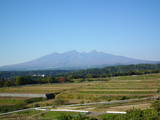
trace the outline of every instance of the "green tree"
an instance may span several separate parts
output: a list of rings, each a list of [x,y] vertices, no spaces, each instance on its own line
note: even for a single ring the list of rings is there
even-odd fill
[[[21,85],[25,84],[25,78],[21,76],[17,76],[16,79],[15,85],[16,84],[17,85]]]
[[[7,87],[9,87],[13,85],[13,83],[12,82],[7,80],[7,81],[4,82],[4,86]]]
[[[91,74],[87,74],[86,77],[89,78],[93,78],[93,75]]]
[[[54,78],[50,76],[46,78],[46,82],[49,83],[53,83],[54,82]]]

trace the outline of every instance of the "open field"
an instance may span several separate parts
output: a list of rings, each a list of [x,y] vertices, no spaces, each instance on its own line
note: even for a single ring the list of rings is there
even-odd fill
[[[52,84],[36,85],[28,85],[24,86],[12,87],[0,88],[0,93],[52,93],[62,91],[73,89],[88,85],[88,83],[63,83],[64,84]],[[89,83],[90,84],[95,84],[93,83]]]
[[[159,89],[160,81],[160,74],[153,74],[149,75],[134,76],[130,76],[114,77],[109,79],[111,80],[104,82],[106,81],[99,82],[95,82],[91,84],[89,82],[88,85],[82,85],[84,86],[74,90],[69,90],[57,96],[57,97],[61,97],[65,99],[70,99],[74,100],[75,99],[93,101],[102,101],[116,99],[124,99],[142,97],[153,96],[158,95],[157,90]]]
[[[35,99],[27,101],[28,99],[29,98],[7,97],[0,97],[0,106],[2,106],[2,110],[4,105],[6,106],[25,105],[26,108],[28,108],[36,106],[46,106],[51,105],[55,106],[56,104],[56,108],[61,108],[62,103],[63,104],[67,104],[95,102],[106,101],[131,99],[155,96],[159,95],[158,91],[160,87],[160,74],[148,74],[150,75],[130,76],[124,76],[118,77],[106,78],[101,81],[99,77],[97,82],[95,79],[97,78],[92,78],[89,80],[94,79],[94,80],[89,82],[75,83],[50,84],[36,85],[32,85],[16,87],[12,87],[0,88],[0,93],[36,93],[52,93],[59,92],[61,93],[57,95],[55,99],[47,100],[37,100]],[[138,108],[143,109],[150,108],[151,104],[153,101],[151,100],[149,101],[143,101],[126,103],[122,104],[106,105],[92,105],[75,107],[71,107],[68,109],[83,110],[87,110],[95,112],[101,112],[109,110],[121,111],[125,111],[130,109],[134,107],[134,108]],[[28,119],[33,119],[37,117],[35,116],[39,116],[41,120],[42,119],[46,119],[53,118],[58,115],[62,115],[58,112],[31,111],[27,112],[28,111],[25,112],[8,115],[7,116],[7,120],[22,119],[26,117]],[[0,119],[5,120],[2,115]],[[56,103],[55,101],[60,101],[60,103]],[[28,115],[32,116],[33,117],[28,117]]]
[[[94,113],[88,114],[84,113],[66,112],[62,112],[44,111],[38,111],[32,110],[16,113],[10,114],[6,116],[0,116],[0,119],[3,120],[18,120],[16,119],[23,120],[55,120],[59,120],[59,118],[63,115],[76,115],[80,114],[94,117],[99,118],[101,118],[101,116],[112,116],[115,114],[105,114],[106,111],[126,111],[134,108],[139,109],[146,109],[150,108],[150,106],[153,101],[142,101],[140,102],[130,103],[111,105],[100,105],[88,106],[70,107],[65,106],[57,107],[57,109],[63,109],[80,110],[91,111]],[[101,120],[103,119],[98,119]]]
[[[71,83],[55,84],[33,85],[24,86],[16,87],[12,87],[0,88],[0,93],[47,93],[62,92],[56,97],[66,99],[72,101],[76,101],[77,99],[77,102],[82,101],[80,102],[87,101],[102,101],[116,99],[124,99],[141,97],[154,96],[158,94],[157,91],[159,89],[160,83],[160,74],[149,74],[149,75],[129,76],[122,76],[118,77],[106,78],[105,77],[106,81],[104,81],[104,77],[102,81],[95,81],[96,78],[90,78],[95,80],[94,81],[94,82]],[[96,79],[100,80],[100,77]]]
[[[9,97],[0,97],[0,106],[3,105],[12,105],[19,104],[23,104],[24,102],[27,98],[18,98],[20,97],[17,98],[13,97],[15,98]]]

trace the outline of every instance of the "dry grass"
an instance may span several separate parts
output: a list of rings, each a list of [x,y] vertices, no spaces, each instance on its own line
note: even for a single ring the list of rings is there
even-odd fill
[[[74,101],[80,102],[81,101],[102,101],[116,99],[120,99],[120,96],[126,96],[130,98],[139,97],[150,96],[157,95],[157,91],[160,85],[160,74],[150,74],[150,75],[130,76],[126,76],[107,78],[97,78],[97,80],[101,80],[102,79],[103,81],[92,82],[74,83],[55,84],[35,85],[17,87],[1,88],[0,89],[0,93],[48,93],[61,92],[63,93],[57,96],[59,97],[70,100],[71,102]],[[96,78],[93,79],[96,80]]]
[[[125,111],[129,110],[133,108],[138,109],[149,109],[151,105],[151,103],[137,103],[139,104],[125,105],[119,106],[111,107],[105,110],[110,111]]]
[[[81,87],[91,85],[95,83],[64,83],[62,84],[52,84],[36,85],[31,85],[16,87],[12,87],[0,88],[0,93],[49,93],[61,91],[68,90]]]

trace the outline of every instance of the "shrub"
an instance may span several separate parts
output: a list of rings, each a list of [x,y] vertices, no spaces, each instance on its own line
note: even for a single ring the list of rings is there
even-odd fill
[[[54,100],[54,104],[57,105],[64,105],[69,103],[69,101],[61,98],[57,98]]]
[[[119,99],[121,100],[125,100],[129,98],[127,96],[123,96]]]
[[[25,100],[25,103],[31,103],[43,101],[46,99],[44,98],[38,97],[40,98],[32,98]]]
[[[160,88],[158,88],[157,91],[157,93],[160,93]]]
[[[98,120],[96,118],[92,118],[85,115],[80,114],[76,115],[64,114],[62,115],[57,119],[60,120]]]
[[[160,100],[156,100],[156,101],[152,103],[152,107],[158,112],[160,112]]]
[[[34,104],[33,107],[40,107],[40,105],[38,104]]]
[[[6,105],[0,106],[0,113],[13,111],[23,109],[25,108],[25,105],[23,104],[17,104],[15,105]]]
[[[132,120],[130,119],[135,120],[159,120],[158,114],[155,110],[151,109],[143,110],[138,109],[134,109],[129,111],[128,112],[125,117],[125,120]]]
[[[158,112],[154,111],[156,110],[150,109],[144,110],[136,109],[132,109],[128,111],[127,114],[107,114],[102,116],[102,120],[159,120]]]

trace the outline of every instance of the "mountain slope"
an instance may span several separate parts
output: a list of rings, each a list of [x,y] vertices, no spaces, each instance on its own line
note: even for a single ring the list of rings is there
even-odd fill
[[[38,59],[31,61],[19,64],[13,65],[4,66],[0,67],[0,70],[35,70],[54,69],[79,69],[86,68],[99,67],[115,65],[123,65],[134,64],[151,63],[155,63],[157,62],[141,60],[125,57],[121,56],[117,56],[101,52],[93,51],[86,53],[88,52],[82,52],[72,51],[68,51],[70,52],[60,53],[55,53],[45,56],[42,57]]]

